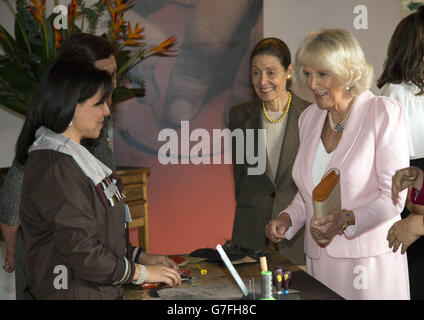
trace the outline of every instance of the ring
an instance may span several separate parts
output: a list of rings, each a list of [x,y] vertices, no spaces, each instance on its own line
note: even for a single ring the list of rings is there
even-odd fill
[[[320,236],[316,233],[313,235],[315,239],[316,239]]]

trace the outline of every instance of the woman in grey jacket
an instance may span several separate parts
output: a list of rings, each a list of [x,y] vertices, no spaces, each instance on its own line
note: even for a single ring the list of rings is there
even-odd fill
[[[265,234],[265,227],[269,220],[276,217],[288,204],[297,191],[291,175],[292,166],[299,146],[298,119],[301,113],[309,104],[290,91],[293,70],[292,69],[290,52],[286,44],[278,38],[265,38],[256,45],[251,55],[251,80],[256,96],[252,101],[231,108],[229,115],[229,126],[232,131],[241,128],[246,138],[246,130],[253,129],[255,133],[255,139],[254,152],[262,149],[257,145],[263,142],[266,146],[266,165],[265,172],[258,175],[249,174],[249,165],[245,158],[242,164],[234,163],[235,196],[237,204],[233,229],[232,240],[234,244],[251,249],[260,249],[267,246],[267,240]],[[280,253],[296,264],[305,264],[305,259],[303,247],[303,232],[300,232],[295,239],[290,241],[286,240],[278,244]],[[259,140],[258,129],[266,129],[266,141]],[[233,160],[236,159],[237,148],[233,143]],[[251,149],[244,152],[252,152]]]

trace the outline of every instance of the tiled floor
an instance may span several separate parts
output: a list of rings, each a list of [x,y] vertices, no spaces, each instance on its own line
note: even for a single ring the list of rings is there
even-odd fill
[[[16,297],[15,292],[15,273],[8,273],[3,270],[2,267],[4,264],[5,249],[5,245],[4,242],[0,242],[0,300],[15,300]]]

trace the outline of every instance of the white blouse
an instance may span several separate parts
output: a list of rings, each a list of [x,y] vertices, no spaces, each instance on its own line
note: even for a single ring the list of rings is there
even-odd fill
[[[320,138],[319,142],[315,155],[312,167],[312,179],[314,189],[316,187],[315,186],[319,184],[324,176],[327,172],[326,171],[327,167],[330,162],[335,150],[332,151],[334,152],[329,153],[328,154],[326,150],[321,139]]]
[[[399,84],[386,83],[382,88],[381,95],[394,98],[398,100],[403,108],[403,113],[407,131],[409,146],[410,159],[415,159],[424,158],[424,95],[416,96],[415,94],[420,91],[415,85],[402,82]]]
[[[273,123],[267,120],[262,111],[261,116],[262,122],[262,126],[266,131],[266,149],[273,180],[275,178],[277,173],[281,151],[286,129],[287,123],[287,116],[281,121],[277,123]],[[283,112],[272,112],[268,111],[268,115],[272,120],[276,120],[280,118],[283,114]]]

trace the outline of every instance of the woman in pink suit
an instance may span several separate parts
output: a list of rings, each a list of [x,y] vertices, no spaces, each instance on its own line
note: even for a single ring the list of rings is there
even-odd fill
[[[409,290],[407,258],[399,252],[393,253],[386,240],[387,232],[394,222],[398,221],[406,200],[406,191],[400,194],[401,200],[395,205],[391,199],[391,189],[392,177],[397,169],[408,166],[409,158],[407,139],[400,105],[394,99],[376,96],[369,91],[373,78],[373,68],[366,61],[358,41],[346,30],[328,29],[313,32],[307,36],[296,54],[295,68],[300,81],[307,84],[316,98],[316,103],[308,107],[299,118],[300,145],[293,168],[292,174],[299,191],[289,206],[283,210],[279,217],[270,221],[266,227],[266,236],[275,242],[292,238],[305,223],[305,248],[307,272],[346,299],[409,299]],[[332,213],[320,219],[314,219],[312,191],[326,173],[334,167],[340,170],[341,203],[343,210]],[[318,245],[317,240],[329,240],[325,248]]]

